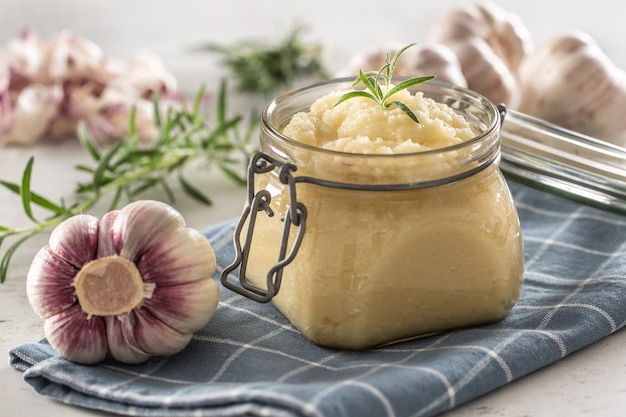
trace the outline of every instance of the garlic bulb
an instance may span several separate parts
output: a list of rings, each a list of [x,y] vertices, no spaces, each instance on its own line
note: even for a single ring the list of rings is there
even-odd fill
[[[533,49],[532,38],[529,31],[518,16],[489,1],[479,1],[465,4],[450,10],[435,21],[427,41],[446,45],[457,55],[468,87],[482,94],[492,101],[498,103],[503,103],[512,108],[516,108],[520,95],[517,74],[519,66],[523,60]]]
[[[209,243],[199,231],[185,226],[182,216],[168,205],[154,201],[138,201],[106,214],[99,220],[91,215],[77,215],[61,223],[51,234],[48,245],[42,248],[35,257],[27,277],[27,296],[35,312],[44,319],[44,332],[51,346],[67,359],[81,364],[93,364],[102,360],[109,354],[118,361],[129,363],[140,363],[154,356],[176,354],[188,344],[194,332],[205,326],[215,311],[219,296],[219,287],[211,277],[216,268],[215,256]]]
[[[571,32],[557,36],[540,45],[534,53],[528,56],[521,66],[520,73],[522,84],[522,98],[518,110],[556,124],[562,127],[622,146],[626,146],[626,72],[616,65],[590,36],[581,32]]]
[[[20,37],[10,40],[0,51],[0,146],[6,144],[28,145],[39,141],[61,140],[75,136],[78,123],[84,120],[95,139],[101,143],[111,143],[128,134],[130,113],[134,112],[136,133],[142,141],[150,142],[156,136],[157,130],[154,126],[154,111],[153,94],[158,93],[161,107],[181,106],[181,92],[174,77],[165,67],[161,59],[157,55],[146,53],[139,54],[129,62],[118,61],[106,56],[100,47],[88,39],[76,35],[67,29],[48,39],[41,39],[34,30],[24,30]]]

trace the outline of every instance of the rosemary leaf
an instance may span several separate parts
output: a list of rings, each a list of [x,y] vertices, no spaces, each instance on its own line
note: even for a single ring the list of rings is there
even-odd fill
[[[176,198],[175,194],[172,189],[164,178],[160,178],[159,184],[160,184],[165,193],[168,197],[169,201],[173,202],[174,203],[176,202]]]
[[[106,175],[105,175],[110,168],[109,164],[113,158],[121,148],[123,145],[123,141],[118,141],[108,148],[99,160],[97,165],[94,171],[92,184],[95,190],[100,189],[105,182]]]
[[[42,196],[31,191],[31,203],[35,204],[41,207],[51,211],[55,213],[62,213],[65,209]],[[21,194],[20,187],[16,184],[5,181],[0,180],[0,184],[6,188],[19,195]]]
[[[136,106],[132,106],[130,110],[129,121],[129,126],[128,139],[131,144],[136,146],[139,140],[137,135],[136,128]]]
[[[33,222],[37,222],[33,214],[31,204],[32,199],[30,190],[32,169],[34,161],[34,157],[31,156],[29,159],[23,172],[20,189],[20,194],[24,211],[27,217],[33,221]]]
[[[394,105],[398,107],[415,122],[419,124],[419,120],[413,111],[405,104],[399,101],[394,100],[386,104],[387,107]]]
[[[421,77],[418,77],[405,80],[399,83],[385,94],[389,97],[398,92],[412,87],[416,85],[424,83],[431,80],[435,78],[434,76],[425,76]]]
[[[81,164],[78,164],[74,166],[74,169],[80,172],[83,172],[91,175],[94,171],[93,167]]]
[[[347,100],[351,99],[355,97],[360,97],[371,98],[371,94],[367,92],[363,91],[352,91],[345,94],[344,94],[335,102],[335,106]]]
[[[0,284],[5,282],[6,280],[11,259],[19,247],[27,240],[36,233],[31,233],[24,236],[10,246],[4,254],[0,262]]]
[[[162,123],[159,104],[159,95],[156,91],[153,95],[152,99],[152,103],[154,119],[154,123],[156,127],[161,127]]]
[[[82,146],[92,158],[94,161],[98,161],[100,158],[100,152],[91,137],[84,122],[80,122],[77,127],[77,135]]]
[[[202,85],[197,92],[194,97],[192,114],[197,117],[200,115],[201,106],[205,96],[205,87],[206,86]],[[220,90],[220,94],[225,94],[225,81],[223,81]],[[218,122],[220,119],[220,114],[215,117]]]
[[[181,185],[186,194],[198,202],[203,204],[207,206],[211,206],[213,204],[211,200],[184,178],[181,172],[178,177]]]
[[[224,167],[223,170],[226,176],[237,183],[242,186],[245,186],[247,182],[247,178],[243,176],[234,170],[230,169],[231,168]]]
[[[112,200],[109,205],[108,211],[114,210],[118,205],[123,193],[124,189],[122,188],[118,188],[118,189],[114,191],[114,194]]]

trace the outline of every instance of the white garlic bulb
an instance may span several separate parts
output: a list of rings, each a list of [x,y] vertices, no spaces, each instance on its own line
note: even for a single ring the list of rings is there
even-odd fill
[[[140,363],[154,356],[176,354],[188,344],[194,332],[205,326],[212,316],[217,306],[220,288],[211,277],[216,269],[216,261],[211,245],[199,231],[185,226],[183,216],[167,204],[154,201],[137,201],[121,209],[106,213],[101,220],[89,215],[77,215],[61,223],[51,234],[48,245],[40,250],[33,261],[27,277],[27,295],[33,309],[44,321],[44,332],[51,346],[66,359],[83,364],[93,364],[102,360],[109,354],[118,361],[129,363]]]
[[[462,4],[449,10],[436,20],[427,38],[429,42],[440,43],[449,47],[457,56],[469,88],[482,94],[495,103],[504,103],[510,108],[515,108],[520,100],[519,83],[517,71],[521,62],[533,50],[534,46],[530,32],[517,15],[503,8],[491,1],[481,0]]]
[[[619,146],[626,146],[626,71],[618,67],[590,35],[579,31],[573,31],[558,35],[541,44],[534,53],[528,56],[520,67],[520,77],[522,84],[522,99],[519,106],[520,111],[577,132],[610,142]]]

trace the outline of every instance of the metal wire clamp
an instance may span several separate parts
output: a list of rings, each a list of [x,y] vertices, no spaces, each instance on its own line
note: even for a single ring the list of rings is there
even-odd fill
[[[221,281],[224,286],[255,301],[264,303],[268,302],[278,293],[281,284],[284,267],[293,261],[301,244],[306,227],[307,210],[305,206],[297,201],[296,194],[296,181],[292,173],[297,169],[295,165],[281,162],[262,152],[259,152],[251,158],[248,170],[248,203],[243,212],[235,229],[233,240],[236,256],[232,264],[225,268],[221,275]],[[271,172],[277,168],[278,177],[281,183],[287,185],[290,202],[288,210],[280,220],[284,222],[277,261],[269,270],[266,276],[266,288],[261,288],[255,285],[248,279],[246,274],[255,226],[258,213],[262,211],[269,217],[275,216],[270,206],[271,194],[266,190],[255,191],[254,182],[255,176]],[[292,226],[299,228],[289,251],[289,239]],[[229,279],[229,275],[239,267],[239,281]],[[243,245],[241,238],[246,221],[248,225]]]

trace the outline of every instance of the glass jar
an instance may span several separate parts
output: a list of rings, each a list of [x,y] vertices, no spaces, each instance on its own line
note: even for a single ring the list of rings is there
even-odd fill
[[[440,331],[497,321],[506,315],[518,299],[523,281],[523,250],[519,219],[507,185],[499,169],[501,116],[505,112],[474,92],[434,81],[413,88],[454,109],[469,121],[477,133],[473,139],[441,149],[409,154],[359,154],[331,151],[301,143],[283,135],[281,131],[295,113],[308,110],[313,101],[333,91],[351,88],[351,79],[337,79],[291,91],[270,102],[262,114],[260,151],[250,163],[248,203],[235,233],[236,261],[221,274],[225,286],[260,302],[271,301],[307,338],[319,345],[342,349],[357,350]],[[239,271],[238,281],[230,276]]]

